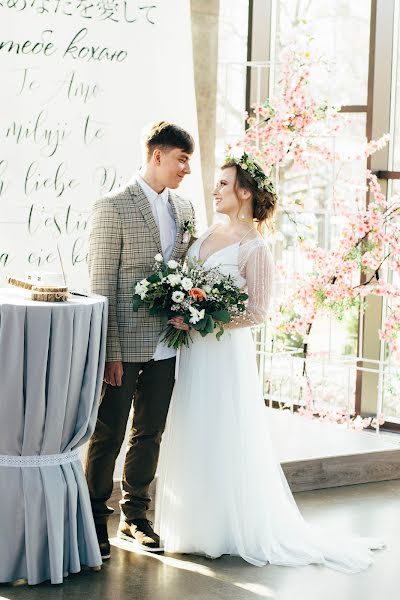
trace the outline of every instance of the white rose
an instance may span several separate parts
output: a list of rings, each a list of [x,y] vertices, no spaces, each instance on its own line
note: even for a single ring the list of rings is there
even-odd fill
[[[140,294],[140,293],[142,289],[142,285],[141,287],[140,283],[137,283],[135,286],[135,294]]]
[[[174,260],[169,260],[167,264],[168,268],[172,269],[176,269],[178,267],[178,263]]]
[[[176,303],[181,303],[183,300],[185,296],[185,295],[183,292],[179,291],[175,291],[172,295],[172,300]]]
[[[178,274],[169,274],[167,277],[168,280],[171,286],[174,287],[180,284],[181,282],[181,276]]]
[[[203,291],[207,294],[209,294],[210,293],[212,288],[208,285],[204,285],[203,287]]]
[[[139,295],[140,296],[142,300],[144,300],[147,293],[148,289],[146,285],[142,285],[141,283],[137,283],[135,287],[135,294]]]
[[[154,256],[156,262],[160,262],[160,263],[164,261],[162,254],[159,253],[155,255],[155,258]]]
[[[187,291],[189,291],[193,286],[193,282],[190,278],[186,277],[185,276],[182,280],[182,287]]]
[[[199,311],[193,307],[189,306],[189,310],[192,316],[190,317],[189,322],[193,324],[195,324],[199,321],[204,318],[205,314],[205,308],[200,311]]]

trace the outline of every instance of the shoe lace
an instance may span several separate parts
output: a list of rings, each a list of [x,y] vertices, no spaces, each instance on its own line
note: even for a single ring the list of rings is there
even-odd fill
[[[141,527],[138,523],[139,528],[148,535],[150,536],[154,535],[153,524],[153,522],[147,519],[141,519],[142,523]]]
[[[147,519],[143,518],[144,519],[138,519],[137,522],[141,522],[141,523],[146,525],[146,524],[151,526],[151,527],[153,526],[153,522]]]

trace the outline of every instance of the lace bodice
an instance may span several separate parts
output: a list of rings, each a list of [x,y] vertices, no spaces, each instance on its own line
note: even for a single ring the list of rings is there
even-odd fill
[[[235,318],[224,327],[228,329],[253,326],[266,321],[273,285],[273,263],[270,249],[261,235],[247,241],[243,240],[229,245],[211,254],[204,262],[204,266],[210,268],[218,266],[224,274],[230,274],[234,279],[237,285],[245,290],[249,297],[247,302],[246,313],[239,317]],[[199,259],[200,249],[203,242],[214,230],[215,226],[210,228],[196,240],[189,250],[188,256]]]

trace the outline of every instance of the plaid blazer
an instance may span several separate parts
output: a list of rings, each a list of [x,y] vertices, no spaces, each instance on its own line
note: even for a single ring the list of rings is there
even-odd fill
[[[154,352],[165,323],[161,317],[149,316],[147,308],[141,307],[138,312],[133,312],[132,307],[133,289],[136,282],[148,276],[154,264],[154,255],[162,252],[159,231],[148,200],[138,182],[134,180],[126,186],[99,199],[94,205],[89,243],[88,261],[91,293],[107,296],[109,303],[109,309],[106,354],[106,361],[143,362],[150,360]],[[183,222],[189,220],[194,220],[194,209],[190,202],[179,197],[170,191],[169,198],[177,225],[177,233],[171,259],[180,259],[186,254],[189,244],[183,240]]]

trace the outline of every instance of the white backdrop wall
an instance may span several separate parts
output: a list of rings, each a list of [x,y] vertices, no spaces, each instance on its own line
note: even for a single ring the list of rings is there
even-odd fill
[[[128,0],[0,0],[0,69],[2,79],[0,106],[0,283],[8,273],[19,275],[31,270],[60,271],[57,246],[61,252],[69,286],[87,286],[87,269],[86,260],[90,210],[95,199],[125,183],[141,165],[140,137],[143,127],[152,121],[163,119],[178,123],[193,134],[197,147],[192,163],[192,174],[186,178],[178,192],[195,203],[200,229],[206,224],[199,152],[192,55],[190,0],[156,0],[152,2]]]

